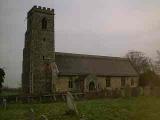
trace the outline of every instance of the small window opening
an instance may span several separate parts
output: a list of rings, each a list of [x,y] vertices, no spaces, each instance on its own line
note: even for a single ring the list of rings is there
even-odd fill
[[[134,79],[132,77],[131,82],[131,86],[134,86]]]
[[[106,87],[110,87],[111,85],[110,77],[106,77]]]
[[[46,18],[43,18],[42,21],[42,29],[47,29],[47,22]]]
[[[126,82],[126,78],[125,77],[121,77],[121,86],[124,87],[125,87]]]
[[[69,88],[73,88],[73,80],[71,80],[73,79],[69,80],[69,84],[68,82]]]

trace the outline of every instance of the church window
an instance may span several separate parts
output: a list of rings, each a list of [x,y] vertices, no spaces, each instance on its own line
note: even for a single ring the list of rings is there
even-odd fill
[[[47,22],[46,18],[43,18],[42,21],[42,29],[47,29]]]
[[[121,77],[121,86],[124,87],[126,83],[126,78],[125,77]]]
[[[131,86],[134,86],[134,79],[132,77],[131,82]]]
[[[73,88],[73,83],[72,79],[70,80],[69,81],[69,88]]]
[[[44,57],[43,55],[43,59],[44,61]]]
[[[45,40],[47,39],[43,38],[43,42],[47,41]]]
[[[106,87],[110,87],[111,85],[111,81],[110,77],[106,77]]]

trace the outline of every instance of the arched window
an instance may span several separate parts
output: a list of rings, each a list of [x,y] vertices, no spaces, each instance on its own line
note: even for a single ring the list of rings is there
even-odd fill
[[[73,88],[73,81],[71,80],[69,80],[69,84],[68,82],[69,88]]]
[[[95,84],[92,80],[89,84],[89,91],[94,91],[95,89]]]
[[[47,29],[47,22],[46,18],[43,18],[42,21],[42,29]]]
[[[111,78],[110,77],[106,77],[106,87],[111,87]]]
[[[134,79],[132,77],[131,82],[131,86],[134,86]]]
[[[121,87],[125,87],[126,83],[126,77],[121,77]]]

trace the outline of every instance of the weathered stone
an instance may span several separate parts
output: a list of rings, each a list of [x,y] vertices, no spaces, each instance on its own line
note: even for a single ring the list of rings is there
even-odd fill
[[[35,114],[33,108],[30,108],[29,113],[29,120],[35,120]]]
[[[4,109],[8,108],[7,107],[7,101],[4,97],[3,99],[3,103],[2,104]]]
[[[69,92],[67,92],[67,96],[66,97],[67,101],[67,105],[68,109],[67,113],[75,113],[78,117],[79,115],[79,113],[76,106],[74,102],[74,99],[71,93]]]
[[[48,120],[48,119],[45,115],[41,115],[40,118],[40,120]]]
[[[27,18],[27,30],[25,34],[25,46],[23,50],[23,61],[22,84],[22,88],[25,93],[36,94],[48,94],[58,92],[62,93],[67,91],[86,92],[99,92],[104,90],[110,88],[114,90],[123,87],[121,83],[121,78],[125,78],[126,83],[132,87],[138,87],[138,75],[131,65],[129,61],[124,58],[107,57],[103,56],[84,55],[65,53],[61,53],[55,52],[54,27],[54,10],[49,8],[41,7],[34,6],[28,13]],[[57,64],[60,69],[60,73],[57,78],[58,71]],[[109,85],[106,84],[106,78],[109,79]],[[56,62],[55,59],[55,53],[56,55]]]
[[[54,43],[54,10],[51,10],[43,7],[43,8],[38,7],[34,6],[28,13],[27,20],[27,30],[25,36],[25,46],[23,50],[23,64],[22,83],[23,91],[26,93],[43,94],[50,93],[54,92],[54,81],[56,77],[58,71],[56,68],[55,60]]]

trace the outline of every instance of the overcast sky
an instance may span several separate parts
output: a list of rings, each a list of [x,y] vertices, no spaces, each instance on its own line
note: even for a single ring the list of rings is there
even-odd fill
[[[123,57],[130,50],[136,50],[144,52],[150,57],[155,58],[156,56],[156,50],[160,50],[160,0],[0,0],[0,67],[5,67],[6,74],[5,85],[12,87],[16,87],[21,85],[22,61],[22,52],[24,45],[24,34],[26,30],[26,20],[27,12],[35,5],[53,8],[55,9],[55,35],[56,51],[63,52],[70,52],[86,54],[91,54],[113,56],[119,56]]]

